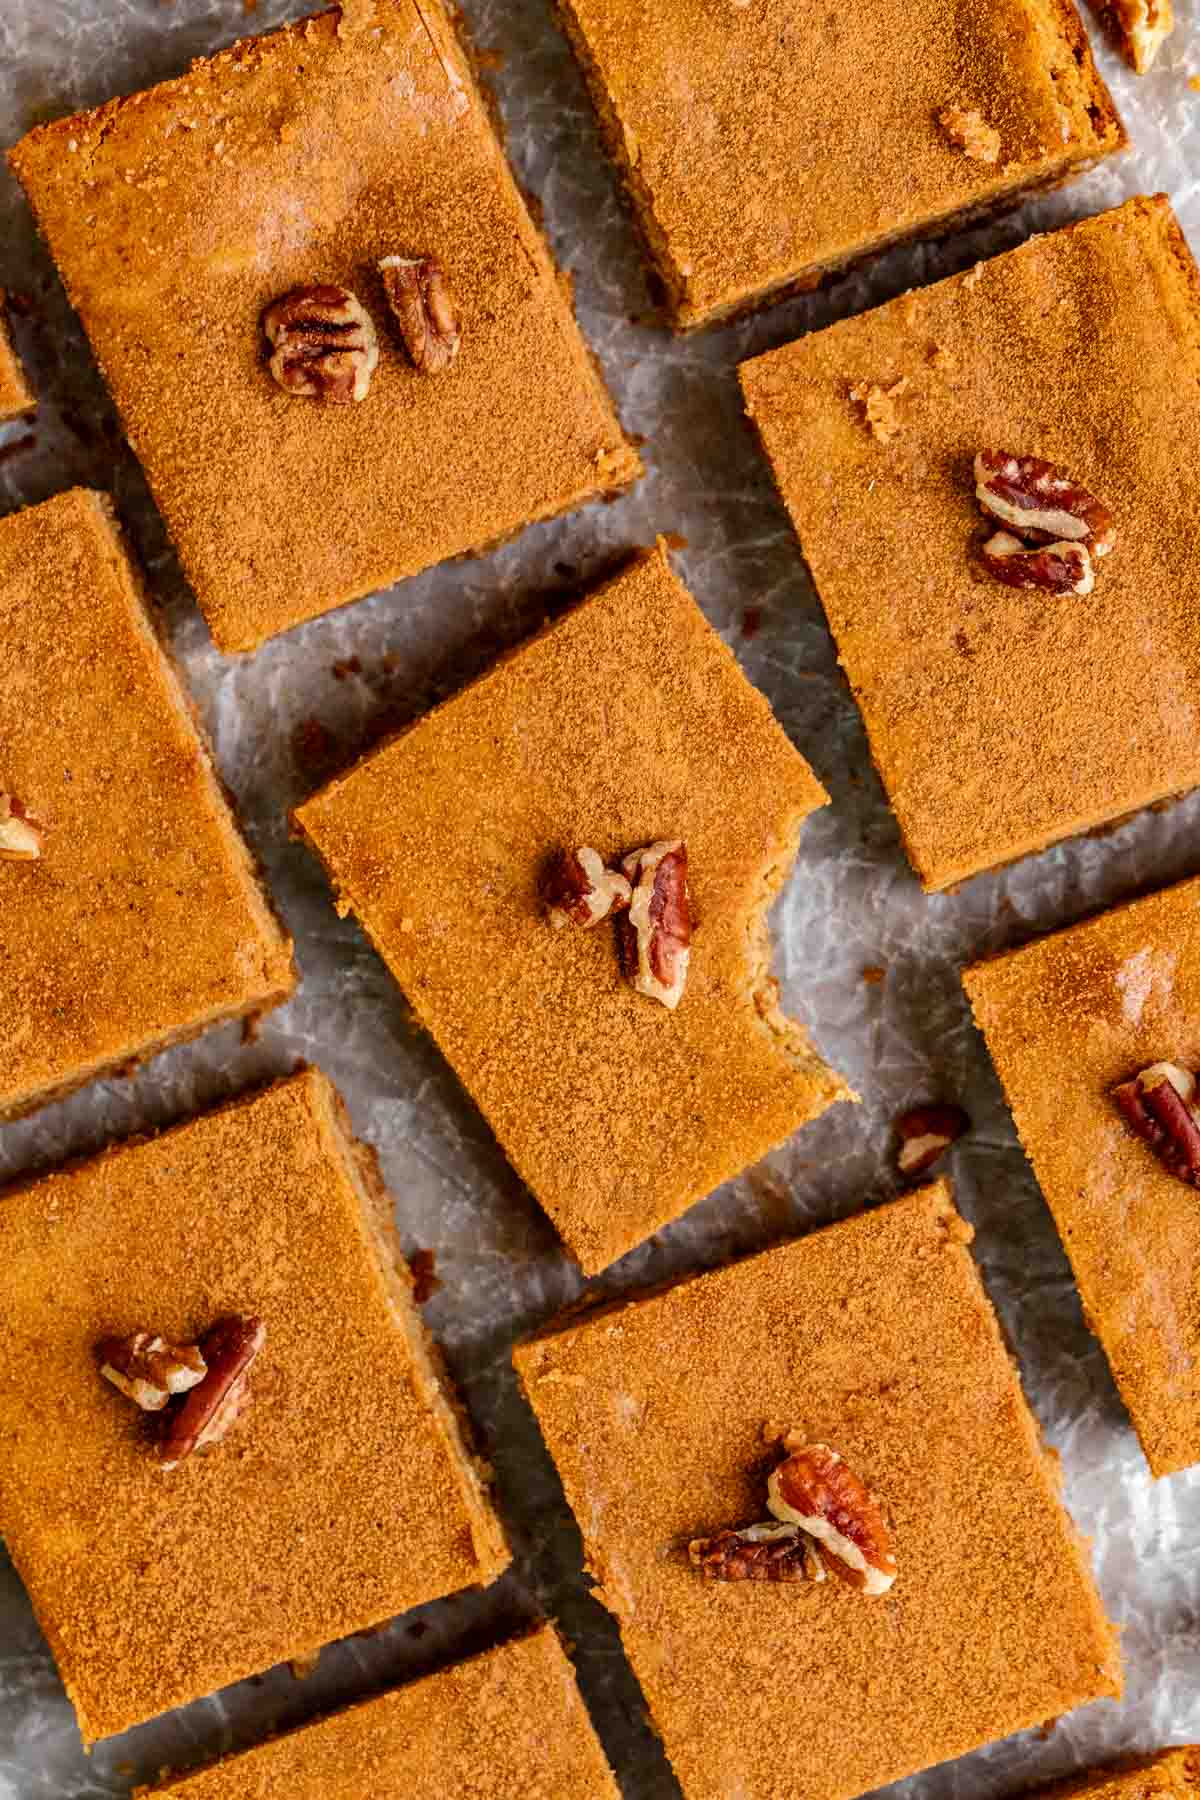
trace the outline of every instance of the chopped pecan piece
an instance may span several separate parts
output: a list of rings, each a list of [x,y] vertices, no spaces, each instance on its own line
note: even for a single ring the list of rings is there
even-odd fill
[[[0,792],[0,860],[35,860],[41,857],[46,830],[26,810],[20,801],[10,794]]]
[[[1171,0],[1100,0],[1099,9],[1113,37],[1136,73],[1143,74],[1149,70],[1162,44],[1174,29],[1174,15]]]
[[[778,1520],[795,1525],[817,1540],[829,1571],[869,1597],[878,1597],[889,1591],[897,1574],[889,1533],[878,1504],[863,1482],[827,1444],[802,1444],[791,1435],[783,1441],[789,1454],[768,1479],[768,1509]]]
[[[560,928],[570,923],[590,928],[615,913],[629,908],[632,896],[631,882],[620,871],[607,868],[598,852],[586,846],[557,852],[546,866],[540,886],[551,924]]]
[[[938,116],[938,121],[950,142],[969,158],[993,165],[999,160],[1001,145],[1000,133],[986,122],[977,109],[965,110],[958,107],[947,107]]]
[[[925,1173],[970,1127],[969,1117],[961,1107],[953,1104],[936,1104],[910,1109],[897,1122],[898,1137],[897,1164],[901,1174],[910,1177]]]
[[[102,1340],[96,1347],[101,1375],[144,1411],[160,1412],[172,1397],[195,1388],[204,1378],[208,1368],[197,1346],[170,1343],[158,1335],[139,1330],[125,1337],[112,1337]]]
[[[900,377],[887,389],[877,382],[861,382],[850,388],[850,398],[862,407],[864,421],[878,442],[887,443],[899,433],[903,426],[898,401],[911,385],[908,377]]]
[[[725,1581],[766,1581],[791,1584],[825,1580],[825,1571],[814,1541],[796,1526],[767,1522],[736,1530],[725,1529],[708,1538],[693,1540],[688,1547],[690,1562],[708,1578]]]
[[[1003,584],[1022,589],[1033,589],[1052,594],[1073,593],[1082,597],[1091,593],[1095,580],[1091,556],[1083,543],[1056,542],[1029,547],[1010,533],[1002,531],[993,533],[980,547],[980,559],[989,572]]]
[[[437,374],[448,368],[456,358],[461,344],[461,328],[445,273],[437,257],[406,258],[394,255],[383,258],[378,264],[386,294],[414,368],[425,374]]]
[[[188,1395],[181,1408],[171,1418],[160,1448],[160,1465],[165,1470],[172,1470],[194,1451],[223,1441],[248,1402],[248,1372],[265,1343],[266,1329],[262,1320],[234,1315],[220,1321],[201,1339],[200,1348],[208,1369],[204,1379]]]
[[[687,875],[687,850],[682,840],[662,841],[626,856],[621,867],[633,888],[629,910],[617,919],[618,940],[624,972],[638,992],[674,1010],[684,993],[690,954],[691,917]]]
[[[1115,1087],[1112,1098],[1133,1131],[1147,1143],[1171,1174],[1191,1186],[1200,1187],[1200,1108],[1196,1103],[1197,1080],[1191,1072],[1169,1062],[1159,1062],[1141,1071],[1136,1077]]]
[[[272,303],[263,313],[263,329],[273,348],[268,367],[278,384],[288,392],[342,405],[365,399],[379,355],[375,326],[356,296],[350,290],[330,283],[295,288]]]
[[[1063,543],[1082,543],[1094,557],[1103,557],[1114,547],[1116,536],[1111,509],[1055,464],[1030,456],[1015,456],[1000,450],[984,450],[976,456],[974,467],[977,500],[984,513],[1027,543],[1057,547]]]

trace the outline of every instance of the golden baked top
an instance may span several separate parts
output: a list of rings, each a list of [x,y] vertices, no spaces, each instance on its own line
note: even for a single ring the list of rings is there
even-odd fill
[[[345,909],[355,911],[515,1165],[586,1270],[602,1268],[850,1091],[769,1004],[765,909],[787,874],[802,822],[827,796],[677,578],[661,548],[643,556],[549,630],[297,809],[296,823],[326,863]],[[620,973],[610,925],[553,930],[538,897],[539,873],[553,851],[588,844],[606,858],[664,839],[686,841],[695,924],[686,994],[674,1013],[635,992]]]
[[[31,389],[12,342],[6,312],[6,295],[0,288],[0,420],[16,417],[32,411],[36,405],[36,398]]]
[[[404,1276],[393,1276],[374,1165],[346,1134],[333,1088],[316,1070],[152,1139],[120,1146],[0,1197],[0,1529],[45,1631],[87,1740],[105,1736],[430,1599],[495,1576],[508,1559],[435,1374]],[[238,1313],[264,1320],[267,1340],[250,1373],[250,1408],[223,1443],[164,1471],[148,1442],[145,1416],[100,1377],[95,1350],[102,1339],[144,1329],[190,1344],[220,1318]]]
[[[4,678],[0,722],[0,793],[11,796],[46,826],[41,857],[30,861],[0,860],[0,959],[20,977],[5,983],[0,1000],[0,1118],[40,1103],[55,1092],[222,1019],[279,1003],[294,985],[290,940],[271,913],[203,746],[186,695],[160,646],[104,498],[76,489],[0,521],[0,666]]]
[[[1171,1175],[1125,1124],[1112,1099],[1111,1088],[1162,1060],[1200,1071],[1200,882],[1193,879],[966,969],[962,979],[1006,1092],[1018,1130],[1070,1256],[1089,1324],[1101,1341],[1151,1467],[1158,1476],[1200,1461],[1200,1201],[1195,1191]]]
[[[688,1800],[785,1792],[812,1800],[845,1800],[1120,1688],[1118,1654],[1072,1524],[1062,1509],[1054,1464],[1042,1446],[945,1183],[720,1271],[550,1331],[516,1350],[515,1361],[584,1535],[585,1549]],[[706,1581],[687,1559],[690,1539],[764,1518],[766,1437],[789,1429],[837,1449],[877,1497],[892,1535],[898,1574],[888,1594],[872,1601],[837,1580],[799,1586]]]
[[[746,405],[760,431],[866,722],[874,756],[922,884],[935,890],[1195,785],[1200,778],[1200,566],[1195,555],[1200,455],[1200,278],[1165,197],[1139,198],[742,366]],[[978,565],[984,523],[974,497],[973,458],[987,448],[1050,459],[1112,506],[1118,542],[1098,566],[1092,594],[1055,596],[1003,587]]]
[[[857,0],[852,11],[790,0],[563,0],[564,19],[594,90],[606,136],[625,166],[638,212],[682,325],[696,325],[788,281],[844,265],[866,252],[1060,175],[1123,145],[1124,134],[1071,0]]]
[[[566,291],[519,195],[439,0],[349,0],[347,5],[198,63],[180,80],[33,131],[11,153],[220,649],[243,652],[292,625],[634,478],[638,470],[577,330]],[[270,301],[307,283],[341,283],[357,293],[378,328],[380,359],[366,400],[334,406],[284,393],[266,370],[260,316]],[[384,299],[377,260],[393,253],[441,258],[462,318],[462,347],[453,367],[431,378],[412,369]]]
[[[1190,1745],[1168,1750],[1143,1760],[1116,1764],[1087,1772],[1080,1776],[1027,1796],[1027,1800],[1191,1800],[1200,1790],[1200,1746]]]
[[[494,1800],[618,1800],[618,1791],[575,1684],[572,1668],[549,1625],[532,1636],[505,1645],[159,1789],[139,1791],[172,1794],[180,1800],[402,1800],[445,1800],[448,1795]]]

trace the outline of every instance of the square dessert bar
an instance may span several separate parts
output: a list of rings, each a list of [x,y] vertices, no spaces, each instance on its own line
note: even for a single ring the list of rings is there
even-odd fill
[[[646,6],[643,0],[559,0],[560,13],[592,91],[607,145],[618,164],[677,327],[694,328],[819,280],[890,244],[965,223],[1031,190],[1060,182],[1125,144],[1125,136],[1071,0],[859,0],[851,18],[837,8],[764,0]]]
[[[230,810],[184,689],[160,643],[106,498],[76,489],[0,521],[0,959],[13,974],[0,993],[0,1120],[18,1116],[87,1082],[131,1065],[218,1022],[261,1014],[287,998],[295,983],[290,940],[278,922]]]
[[[944,1182],[726,1269],[550,1329],[515,1352],[516,1365],[583,1533],[587,1564],[612,1612],[687,1800],[726,1800],[734,1793],[845,1800],[1101,1696],[1120,1694],[1119,1658],[1076,1532],[1060,1502],[1055,1464],[1043,1446],[967,1244],[972,1236]],[[694,1540],[765,1520],[770,1444],[787,1432],[837,1452],[861,1489],[841,1527],[853,1539],[866,1483],[891,1539],[895,1585],[875,1598],[840,1580],[724,1581],[707,1577],[688,1554]]]
[[[1176,1177],[1126,1125],[1112,1089],[1159,1062],[1200,1070],[1200,882],[1193,879],[966,969],[963,982],[1012,1109],[1015,1123],[1071,1260],[1088,1322],[1100,1340],[1154,1475],[1163,1475],[1200,1461],[1200,1208],[1195,1191]]]
[[[483,548],[544,517],[627,485],[639,472],[573,317],[568,293],[510,175],[494,127],[438,0],[358,0],[198,63],[181,79],[34,131],[10,152],[220,649],[232,653],[449,557]],[[356,294],[376,330],[380,356],[365,400],[340,406],[285,391],[267,370],[261,315],[279,296],[308,285],[341,285]],[[461,325],[461,348],[453,365],[433,375],[414,368],[386,300],[377,263],[389,255],[440,260]]]
[[[572,1668],[552,1628],[528,1636],[296,1731],[244,1754],[144,1793],[167,1793],[184,1800],[447,1800],[451,1795],[491,1800],[619,1800],[618,1790],[575,1684]]]
[[[509,1560],[481,1470],[467,1446],[455,1401],[420,1321],[373,1156],[354,1141],[334,1089],[312,1069],[153,1139],[119,1146],[0,1197],[0,1531],[28,1590],[89,1743],[436,1597],[493,1579]],[[225,1437],[171,1466],[154,1426],[179,1414],[141,1411],[100,1373],[106,1340],[148,1331],[174,1346],[201,1345],[220,1320],[261,1320],[266,1338],[248,1373],[248,1403]]]
[[[1181,1746],[1138,1761],[1129,1761],[1097,1769],[1039,1791],[1026,1800],[1193,1800],[1200,1791],[1200,1746]]]
[[[4,291],[0,288],[0,421],[11,419],[32,412],[36,406],[36,398],[28,383],[11,338]]]
[[[660,544],[531,643],[297,809],[295,824],[325,862],[345,910],[355,912],[517,1168],[586,1272],[600,1270],[850,1091],[815,1055],[799,1026],[780,1013],[770,973],[766,910],[788,873],[804,820],[827,796],[673,572]],[[611,927],[553,929],[539,895],[539,878],[555,851],[588,845],[607,860],[658,841],[684,841],[696,925],[685,994],[674,1012],[639,993],[622,974]]]
[[[819,591],[913,865],[926,889],[935,891],[1198,784],[1200,747],[1193,720],[1200,697],[1200,564],[1195,555],[1200,469],[1200,277],[1166,199],[1141,197],[742,366],[744,392]],[[1096,563],[1092,593],[1050,593],[1005,586],[984,568],[979,551],[989,529],[975,500],[974,458],[985,449],[1048,460],[1111,507],[1116,545]]]

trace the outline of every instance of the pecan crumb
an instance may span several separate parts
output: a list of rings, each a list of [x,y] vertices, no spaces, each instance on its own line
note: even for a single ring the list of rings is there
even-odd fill
[[[589,928],[629,906],[632,898],[631,883],[622,872],[607,867],[599,853],[590,847],[582,846],[572,850],[560,850],[550,859],[541,877],[540,890],[551,924],[560,928],[571,923]]]
[[[202,1381],[207,1371],[205,1360],[197,1346],[174,1344],[155,1334],[139,1330],[124,1337],[108,1337],[95,1347],[101,1375],[143,1411],[156,1412],[165,1408],[172,1396],[187,1392]]]
[[[413,1299],[418,1306],[424,1305],[444,1285],[436,1273],[436,1252],[431,1248],[416,1250],[408,1259],[413,1285]]]
[[[938,122],[954,147],[962,151],[968,158],[988,164],[995,164],[999,158],[1001,146],[1000,133],[986,122],[978,110],[947,107],[938,114]]]
[[[1121,1083],[1112,1092],[1113,1100],[1134,1133],[1145,1141],[1172,1175],[1191,1186],[1200,1188],[1200,1107],[1196,1102],[1197,1080],[1193,1073],[1172,1062],[1160,1062],[1143,1069],[1132,1080]]]
[[[437,257],[427,256],[409,258],[393,255],[381,259],[378,265],[388,302],[395,317],[412,364],[422,374],[437,374],[449,368],[458,354],[461,341],[461,328],[445,273]]]
[[[349,289],[333,284],[318,284],[294,288],[267,307],[261,321],[272,350],[268,366],[277,383],[289,393],[337,404],[360,402],[366,397],[379,355],[375,326],[356,296]]]
[[[223,1441],[248,1403],[248,1374],[266,1339],[266,1328],[261,1319],[233,1315],[219,1321],[201,1340],[199,1347],[208,1368],[203,1380],[188,1394],[181,1408],[172,1416],[160,1448],[160,1467],[168,1472],[194,1452]]]
[[[13,795],[0,791],[0,860],[35,860],[41,857],[45,839],[45,827],[30,814],[19,800]]]
[[[765,1581],[781,1583],[796,1583],[825,1580],[825,1571],[814,1541],[796,1526],[766,1522],[737,1530],[725,1529],[710,1537],[693,1540],[688,1546],[689,1560],[707,1578],[725,1581]]]
[[[1163,43],[1175,28],[1172,0],[1101,0],[1101,9],[1105,22],[1130,65],[1137,74],[1145,74],[1153,63]]]
[[[887,443],[899,433],[903,426],[897,400],[911,385],[908,377],[901,377],[887,388],[877,383],[859,383],[850,388],[850,398],[862,408],[865,423],[878,442]]]
[[[899,1139],[896,1163],[901,1174],[909,1178],[922,1174],[932,1167],[949,1148],[970,1129],[970,1119],[962,1108],[954,1104],[939,1103],[910,1109],[897,1120]]]
[[[687,876],[687,849],[682,840],[661,841],[626,857],[621,866],[633,889],[630,907],[617,920],[618,939],[623,969],[637,991],[674,1011],[683,995],[688,970],[692,924]]]

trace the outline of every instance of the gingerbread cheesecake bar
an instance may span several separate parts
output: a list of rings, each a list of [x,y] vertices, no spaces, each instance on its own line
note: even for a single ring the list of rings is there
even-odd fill
[[[0,1533],[29,1592],[88,1743],[441,1595],[491,1580],[507,1566],[508,1551],[453,1393],[420,1321],[374,1157],[353,1139],[335,1090],[311,1069],[151,1139],[123,1145],[0,1195]]]
[[[1193,724],[1200,693],[1200,566],[1194,553],[1200,490],[1200,276],[1166,198],[1138,198],[742,365],[743,390],[827,614],[843,666],[863,713],[875,761],[921,883],[933,892],[1185,790],[1200,782],[1200,743]]]
[[[559,12],[591,90],[607,147],[617,162],[676,327],[691,329],[820,281],[888,245],[964,224],[1039,188],[1059,183],[1125,144],[1125,136],[1072,0],[859,0],[851,19],[837,10],[779,0],[725,0],[701,6],[633,0],[559,0]]]
[[[5,292],[0,288],[0,422],[31,413],[36,408],[36,398],[29,384],[12,340]]]
[[[1172,1068],[1183,1088],[1200,1067],[1200,881],[1191,879],[966,969],[962,981],[1011,1106],[1014,1121],[1070,1258],[1088,1322],[1100,1341],[1153,1473],[1162,1476],[1200,1461],[1200,1200],[1200,1130],[1193,1145],[1188,1126],[1192,1095],[1179,1106],[1175,1130],[1184,1133],[1197,1167],[1172,1157],[1170,1138],[1156,1145],[1138,1131],[1149,1129],[1127,1087],[1146,1072]],[[1150,1098],[1172,1109],[1171,1092]]]
[[[626,486],[640,471],[574,320],[568,292],[511,176],[494,128],[440,0],[355,0],[262,38],[245,40],[157,88],[34,130],[10,152],[220,650],[251,651],[272,635],[448,558],[488,546],[530,523]]]
[[[583,1534],[587,1565],[611,1611],[687,1800],[788,1793],[809,1800],[846,1800],[1122,1688],[1115,1637],[1102,1611],[1081,1541],[1060,1502],[1057,1465],[1043,1445],[968,1247],[971,1235],[943,1181],[868,1213],[649,1297],[569,1319],[516,1349],[515,1362]]]
[[[168,1794],[184,1800],[448,1800],[450,1795],[489,1800],[618,1800],[618,1790],[575,1684],[572,1668],[552,1627],[532,1634],[293,1732],[242,1755],[138,1794]]]
[[[1193,1800],[1200,1791],[1200,1746],[1187,1745],[1163,1751],[1152,1757],[1128,1760],[1089,1772],[1038,1791],[1027,1800]]]
[[[326,864],[342,911],[354,911],[522,1176],[586,1272],[602,1269],[838,1100],[854,1097],[778,1007],[765,914],[789,873],[804,820],[827,796],[670,567],[661,544],[468,689],[389,742],[297,810],[295,826]],[[547,892],[565,874],[585,880],[576,852],[596,871],[592,900]],[[652,919],[671,877],[686,917]],[[661,952],[671,965],[664,980],[647,962]]]
[[[19,1116],[97,1077],[127,1068],[222,1021],[256,1017],[287,999],[296,983],[290,945],[236,824],[182,683],[162,647],[107,498],[75,489],[0,521],[0,958],[13,973],[0,995],[0,1120]]]

